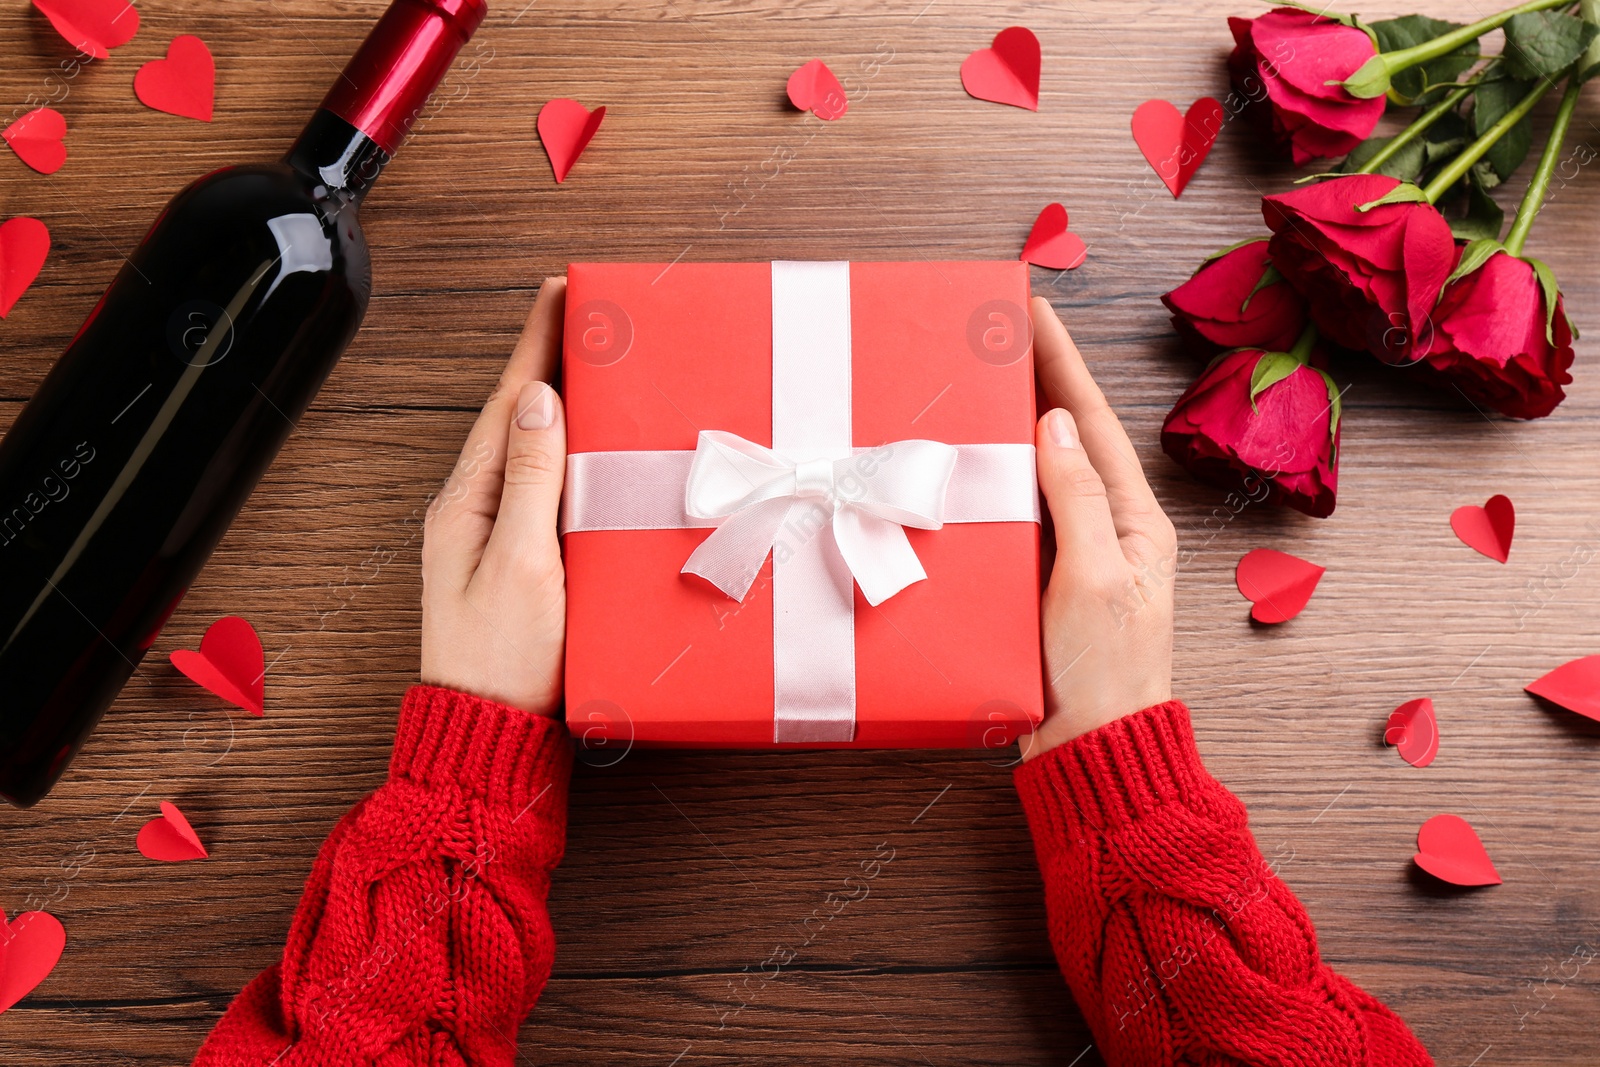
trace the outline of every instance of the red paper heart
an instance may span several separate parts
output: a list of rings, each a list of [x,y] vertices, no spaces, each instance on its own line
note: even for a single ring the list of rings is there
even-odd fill
[[[136,97],[148,107],[170,114],[210,122],[213,115],[215,76],[215,65],[211,52],[200,38],[190,35],[177,36],[169,45],[165,58],[151,61],[143,65],[136,74],[134,84]]]
[[[848,101],[842,86],[829,67],[819,59],[814,59],[796,70],[788,79],[786,89],[789,100],[797,108],[803,111],[810,111],[820,119],[827,121],[835,120],[845,115],[848,109]]]
[[[60,169],[68,156],[64,143],[67,127],[63,116],[53,109],[45,107],[33,110],[21,116],[0,134],[22,161],[37,172],[48,175]]]
[[[60,921],[45,911],[32,911],[20,914],[8,924],[4,934],[5,950],[0,955],[0,1012],[4,1012],[27,995],[50,974],[64,950],[66,935]],[[4,912],[0,910],[0,923],[4,923]]]
[[[1385,744],[1395,745],[1403,759],[1414,767],[1426,767],[1432,762],[1438,752],[1439,736],[1436,714],[1431,698],[1424,697],[1411,700],[1401,705],[1392,712],[1387,722],[1384,737]]]
[[[1419,830],[1417,838],[1418,850],[1413,859],[1420,868],[1439,879],[1459,886],[1479,886],[1501,884],[1502,880],[1473,828],[1463,819],[1452,814],[1441,814],[1427,820]]]
[[[1569,711],[1600,721],[1600,655],[1590,655],[1565,663],[1526,686],[1524,691],[1549,701]]]
[[[1132,118],[1132,134],[1143,155],[1175,198],[1181,194],[1208,154],[1221,129],[1223,114],[1222,104],[1211,97],[1202,97],[1193,103],[1186,114],[1180,114],[1175,106],[1164,100],[1150,100],[1138,106]]]
[[[264,715],[264,652],[257,633],[247,620],[229,615],[214,622],[203,636],[198,652],[185,649],[174,650],[169,657],[174,666],[193,681],[221,698],[258,716]]]
[[[139,11],[127,0],[33,0],[34,7],[44,14],[61,36],[79,52],[101,60],[109,57],[109,49],[119,47],[135,35],[139,26]]]
[[[1085,261],[1087,248],[1079,237],[1068,230],[1068,212],[1060,203],[1050,203],[1041,211],[1032,228],[1019,257],[1023,261],[1051,269],[1066,270],[1075,268]]]
[[[137,834],[136,843],[139,852],[147,858],[164,862],[179,862],[207,858],[208,852],[182,812],[173,804],[162,800],[160,804],[161,815],[148,821]]]
[[[1450,524],[1459,539],[1469,547],[1490,558],[1502,563],[1507,562],[1515,528],[1515,512],[1511,500],[1504,495],[1498,494],[1488,499],[1483,507],[1469,505],[1458,508],[1451,515]]]
[[[50,234],[44,223],[31,217],[17,217],[0,224],[0,319],[5,318],[21,296],[33,283],[46,259],[50,249]]]
[[[1041,49],[1038,39],[1031,30],[1019,25],[1002,30],[995,37],[990,47],[974,51],[962,63],[960,73],[964,89],[975,98],[1037,111],[1041,68]]]
[[[574,100],[558,98],[551,100],[541,108],[537,121],[538,133],[553,169],[556,182],[562,183],[577,160],[598,129],[607,109],[603,106],[590,112]]]
[[[1324,568],[1289,554],[1269,549],[1255,549],[1245,555],[1236,566],[1236,584],[1241,594],[1253,603],[1251,617],[1260,623],[1275,624],[1294,618],[1305,606],[1325,572]]]

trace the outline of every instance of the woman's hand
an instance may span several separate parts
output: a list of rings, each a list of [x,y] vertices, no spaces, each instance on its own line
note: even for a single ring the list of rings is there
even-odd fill
[[[560,714],[565,611],[564,573],[557,534],[557,517],[564,476],[566,449],[562,404],[550,382],[559,362],[566,281],[557,277],[544,282],[505,371],[470,432],[457,464],[427,513],[423,554],[421,680],[540,714]]]
[[[1043,600],[1046,717],[1038,732],[1020,739],[1024,759],[1031,759],[1072,738],[1171,697],[1171,656],[1176,545],[1174,529],[1150,491],[1129,438],[1098,388],[1063,324],[1045,299],[1036,297],[1031,303],[1037,373],[1045,401],[1052,406],[1037,426],[1038,476],[1055,528],[1056,557]]]

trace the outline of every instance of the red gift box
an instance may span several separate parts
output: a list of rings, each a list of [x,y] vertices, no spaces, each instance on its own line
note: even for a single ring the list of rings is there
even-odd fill
[[[572,264],[568,276],[563,364],[569,457],[563,531],[568,600],[566,699],[571,732],[592,741],[704,747],[999,747],[1042,720],[1038,498],[1032,466],[1035,414],[1027,266],[1016,261],[828,264]],[[749,498],[718,505],[719,493],[745,478]]]

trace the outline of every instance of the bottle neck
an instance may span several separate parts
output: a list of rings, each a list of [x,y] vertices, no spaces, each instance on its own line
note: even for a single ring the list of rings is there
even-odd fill
[[[286,157],[288,163],[322,184],[334,196],[359,202],[400,145],[449,69],[461,47],[471,38],[487,11],[487,0],[393,0],[325,97],[320,108]]]
[[[372,139],[343,118],[325,109],[318,109],[285,157],[285,161],[324,189],[328,198],[359,205],[391,157]]]

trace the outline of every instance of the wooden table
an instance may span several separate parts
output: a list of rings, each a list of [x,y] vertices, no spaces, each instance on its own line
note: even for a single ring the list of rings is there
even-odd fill
[[[492,13],[432,114],[366,205],[377,288],[362,332],[110,715],[54,794],[31,811],[1,811],[0,903],[10,914],[46,903],[70,931],[66,956],[36,993],[0,1018],[0,1062],[14,1067],[185,1063],[235,991],[275,957],[316,847],[338,816],[382,780],[398,700],[417,673],[420,506],[444,478],[542,280],[573,259],[1011,258],[1045,202],[1065,202],[1091,253],[1074,273],[1034,272],[1035,287],[1063,313],[1130,431],[1183,540],[1175,684],[1192,705],[1209,766],[1248,801],[1260,843],[1317,919],[1326,958],[1403,1013],[1442,1064],[1592,1064],[1599,1055],[1600,935],[1600,724],[1538,706],[1520,688],[1561,661],[1600,650],[1600,378],[1584,341],[1570,400],[1542,423],[1490,420],[1387,369],[1347,360],[1341,504],[1328,521],[1250,506],[1238,515],[1159,453],[1158,423],[1199,366],[1176,346],[1157,298],[1214,249],[1261,229],[1254,191],[1284,189],[1292,177],[1242,124],[1230,124],[1181,202],[1161,189],[1127,132],[1139,101],[1225,93],[1226,13],[1254,13],[1251,3],[747,2],[514,0]],[[633,752],[616,764],[592,756],[574,781],[569,848],[550,901],[561,945],[554,978],[521,1036],[528,1062],[547,1064],[1086,1064],[1098,1062],[1045,942],[1039,880],[1004,758],[945,752],[692,755]],[[0,327],[0,419],[10,421],[171,192],[208,168],[279,155],[380,11],[382,0],[278,0],[265,4],[148,0],[135,41],[58,88],[45,78],[69,52],[18,0],[0,13],[0,102],[65,94],[71,160],[47,179],[0,152],[1,214],[44,218],[56,244],[41,280]],[[261,630],[271,661],[267,718],[230,717],[166,663],[222,613],[243,613]],[[1558,192],[1530,247],[1560,273],[1577,321],[1600,330],[1599,180],[1587,171]],[[186,31],[207,39],[219,61],[218,111],[211,126],[146,111],[131,96],[132,72]],[[963,56],[1018,21],[1037,30],[1045,51],[1043,98],[1037,114],[968,99],[956,73]],[[1277,629],[1252,628],[1231,576],[1241,553],[1265,544],[1319,560],[1329,571],[1306,614]],[[1446,892],[1410,864],[1417,826],[1442,810],[1474,822],[1506,880],[1488,891]],[[538,106],[558,95],[609,108],[604,127],[565,185],[555,185],[533,129]],[[1452,508],[1503,491],[1515,498],[1520,526],[1509,566],[1460,546],[1446,524]],[[158,866],[137,855],[132,839],[162,798],[179,801],[213,850],[203,863]],[[1413,770],[1380,743],[1387,712],[1420,694],[1437,700],[1444,742],[1432,768]],[[789,110],[781,92],[789,71],[819,55],[847,80],[852,110],[832,125]],[[870,889],[801,950],[802,921],[882,842],[895,854]],[[1600,144],[1600,100],[1580,105],[1576,137]],[[780,944],[799,951],[776,977],[750,979]],[[1434,0],[1430,14],[1475,18],[1479,5]]]

